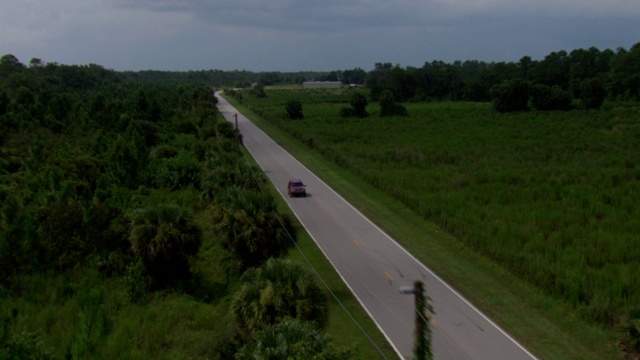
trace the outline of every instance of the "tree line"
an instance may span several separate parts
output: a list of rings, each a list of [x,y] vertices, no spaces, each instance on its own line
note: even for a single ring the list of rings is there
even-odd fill
[[[528,56],[524,56],[517,62],[496,62],[488,63],[474,60],[458,61],[448,64],[441,61],[428,62],[419,68],[394,66],[390,63],[376,63],[374,69],[367,73],[365,83],[371,92],[371,97],[375,102],[384,90],[391,91],[397,100],[402,102],[431,100],[470,101],[491,101],[497,94],[491,94],[491,89],[506,84],[512,84],[518,81],[533,86],[539,86],[532,93],[543,91],[555,91],[554,96],[567,96],[571,99],[581,99],[592,87],[599,86],[605,91],[604,96],[618,100],[640,101],[640,42],[629,49],[619,48],[615,51],[608,49],[602,51],[594,47],[587,49],[578,49],[568,52],[563,50],[551,53],[540,60],[533,60]],[[544,109],[544,105],[539,106]]]

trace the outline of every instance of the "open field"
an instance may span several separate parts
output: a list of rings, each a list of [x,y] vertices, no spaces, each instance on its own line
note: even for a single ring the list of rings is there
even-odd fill
[[[604,110],[496,115],[487,104],[454,103],[408,104],[409,118],[378,118],[376,105],[366,108],[372,116],[365,119],[344,119],[337,116],[339,109],[348,105],[350,93],[319,91],[269,90],[266,99],[244,98],[243,103],[268,122],[255,118],[271,134],[358,206],[420,259],[439,273],[542,358],[611,358],[616,356],[614,327],[619,318],[636,305],[638,281],[633,275],[638,267],[638,204],[640,170],[637,165],[639,131],[637,107],[611,107]],[[287,121],[283,103],[292,98],[302,101],[305,120]]]

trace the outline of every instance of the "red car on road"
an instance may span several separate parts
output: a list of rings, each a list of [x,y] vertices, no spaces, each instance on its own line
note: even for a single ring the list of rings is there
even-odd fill
[[[306,197],[306,189],[304,184],[301,180],[297,179],[291,179],[288,183],[287,190],[288,194],[290,197],[299,196]]]

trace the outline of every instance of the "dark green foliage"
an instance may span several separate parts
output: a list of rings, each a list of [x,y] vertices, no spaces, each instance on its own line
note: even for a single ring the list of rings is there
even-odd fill
[[[312,322],[316,328],[322,328],[326,325],[328,317],[327,306],[327,297],[323,290],[318,284],[313,273],[301,265],[288,260],[274,258],[269,260],[262,267],[250,269],[242,276],[240,286],[233,297],[231,307],[239,327],[246,334],[250,336],[256,332],[283,319],[291,318],[306,322]]]
[[[198,252],[202,241],[202,232],[194,222],[190,213],[176,205],[159,205],[134,211],[131,215],[131,230],[129,238],[134,254],[141,259],[148,273],[154,279],[154,286],[161,287],[174,284],[179,281],[187,280],[190,274],[188,260]]]
[[[160,139],[160,135],[161,129],[157,124],[147,121],[138,120],[130,122],[127,131],[132,133],[135,132],[139,134],[144,140],[145,146],[150,148],[157,145]]]
[[[606,96],[606,92],[604,84],[602,80],[595,78],[587,79],[582,82],[580,88],[580,98],[582,102],[582,106],[587,109],[593,109],[600,108],[602,105]]]
[[[47,349],[40,339],[39,333],[35,332],[24,332],[20,334],[11,333],[9,326],[9,319],[2,319],[2,327],[0,335],[0,358],[10,360],[34,359],[35,360],[55,360],[59,358],[53,355],[51,349]]]
[[[571,106],[572,100],[571,96],[568,92],[564,91],[557,86],[550,87],[546,85],[537,84],[532,86],[531,91],[531,104],[535,109],[543,111],[562,110],[569,110]]]
[[[294,319],[286,319],[273,325],[268,326],[256,333],[253,340],[244,346],[235,354],[234,358],[238,360],[260,359],[269,360],[292,359],[319,359],[344,360],[352,358],[352,353],[347,349],[342,349],[336,348],[329,337],[321,332],[314,324]]]
[[[240,158],[231,154],[225,154],[217,153],[205,164],[205,168],[200,185],[201,192],[200,199],[205,206],[216,200],[217,197],[225,192],[232,184],[243,189],[259,191],[265,184],[265,178],[263,173],[258,168],[248,165],[245,159]]]
[[[359,92],[355,92],[352,96],[350,100],[350,104],[352,109],[352,113],[355,117],[360,118],[364,118],[369,116],[366,110],[366,106],[369,105],[365,95]],[[341,115],[343,115],[343,110],[341,110]]]
[[[360,84],[358,85],[364,84],[366,73],[363,69],[359,68],[355,68],[351,70],[347,70],[343,71],[340,77],[341,82],[346,85],[355,84]]]
[[[92,288],[92,282],[100,279],[92,279],[90,274],[86,278],[94,281],[89,281],[80,288],[76,297],[79,310],[79,315],[80,322],[75,340],[72,345],[72,354],[74,359],[87,358],[92,357],[96,355],[99,344],[103,341],[102,338],[108,335],[111,325],[110,320],[105,309],[105,302],[106,294],[104,288],[100,287]]]
[[[498,112],[510,112],[525,111],[528,109],[529,91],[529,86],[526,82],[519,80],[514,80],[512,81],[506,82],[499,85],[495,85],[491,88],[490,93],[494,109]]]
[[[5,114],[8,110],[9,108],[10,100],[6,93],[4,91],[0,91],[0,116]]]
[[[640,43],[637,43],[628,50],[619,47],[616,55],[611,58],[611,71],[608,75],[608,83],[607,87],[612,96],[620,99],[635,100],[640,100]]]
[[[165,189],[174,190],[184,188],[188,186],[198,186],[202,169],[200,163],[193,153],[182,149],[175,157],[161,159],[156,168],[153,178],[157,187]]]
[[[355,117],[355,112],[353,108],[351,107],[342,107],[339,111],[339,116],[345,118],[351,117]]]
[[[83,261],[85,257],[95,251],[92,244],[88,240],[86,236],[86,226],[84,222],[84,209],[78,202],[70,201],[63,201],[41,209],[39,213],[39,221],[40,225],[39,234],[42,240],[45,252],[45,259],[54,267],[59,270],[68,269]]]
[[[221,137],[228,139],[232,139],[235,140],[236,136],[236,131],[234,127],[231,123],[224,121],[217,123],[216,128],[217,134]]]
[[[365,95],[359,92],[357,92],[351,97],[350,104],[353,109],[355,117],[361,117],[359,118],[365,117],[369,114],[366,113],[366,107],[368,104],[367,100]]]
[[[2,205],[0,215],[0,286],[12,286],[16,276],[24,271],[30,270],[35,267],[39,258],[39,247],[34,235],[32,220],[30,215],[14,194],[9,194],[5,197],[0,197]]]
[[[217,121],[213,108],[214,100],[210,86],[187,84],[121,81],[120,74],[95,66],[67,66],[34,61],[28,69],[11,56],[2,58],[0,81],[0,179],[0,306],[3,318],[15,308],[21,311],[0,335],[0,358],[11,358],[203,358],[231,358],[240,345],[226,306],[227,286],[233,286],[239,275],[225,266],[231,256],[207,227],[205,236],[200,229],[204,216],[190,216],[192,210],[198,210],[197,191],[205,164],[211,159],[225,157],[226,151],[240,165],[235,129],[227,121]],[[229,185],[229,179],[257,188],[256,179],[261,177],[259,170],[237,165],[237,174],[216,178],[217,191]],[[207,241],[205,251],[200,251],[200,243]]]
[[[396,104],[394,95],[389,91],[383,91],[378,100],[380,108],[380,117],[395,116],[407,116],[408,114],[406,108],[400,104]]]
[[[237,91],[233,89],[226,89],[224,93],[240,101],[244,100],[243,99],[242,91]]]
[[[264,98],[267,96],[265,91],[264,89],[264,85],[261,83],[257,83],[257,84],[253,86],[250,93],[254,96],[258,98]]]
[[[293,100],[288,100],[285,105],[285,109],[290,119],[297,120],[295,119],[300,119],[304,118],[304,116],[302,112],[302,105],[299,100],[295,100],[291,99]]]
[[[270,258],[284,255],[294,245],[295,235],[289,218],[277,212],[274,200],[271,195],[253,190],[248,190],[232,187],[216,197],[216,204],[212,211],[212,219],[224,246],[234,254],[237,260],[237,267],[242,270],[261,265]]]

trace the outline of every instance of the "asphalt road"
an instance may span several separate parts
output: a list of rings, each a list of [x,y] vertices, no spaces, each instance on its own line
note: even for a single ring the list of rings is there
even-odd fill
[[[414,334],[414,296],[400,293],[400,287],[412,287],[415,280],[423,281],[436,312],[432,321],[434,358],[439,359],[487,359],[535,359],[530,353],[416,259],[333,190],[271,139],[216,93],[219,101],[217,106],[228,121],[236,123],[243,137],[243,143],[292,209],[296,216],[336,269],[345,282],[390,342],[400,357],[411,358]],[[286,185],[290,178],[300,178],[307,186],[307,198],[290,198],[287,194]]]

